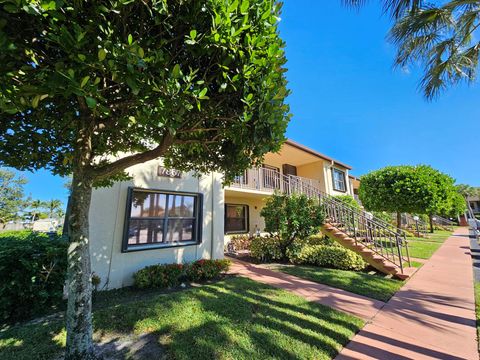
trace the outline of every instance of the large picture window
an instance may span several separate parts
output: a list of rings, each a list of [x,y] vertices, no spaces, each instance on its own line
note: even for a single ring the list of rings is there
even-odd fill
[[[248,205],[226,204],[225,207],[225,234],[234,233],[247,233],[249,229],[249,210]]]
[[[130,251],[164,247],[197,244],[201,239],[201,194],[177,192],[166,192],[153,190],[135,189],[129,189],[126,213],[125,232],[122,251]]]
[[[346,192],[346,183],[345,172],[335,168],[332,169],[333,183],[333,189],[337,191]]]

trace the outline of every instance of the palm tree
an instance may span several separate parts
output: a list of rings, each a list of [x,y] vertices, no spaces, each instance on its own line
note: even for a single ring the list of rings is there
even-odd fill
[[[45,208],[45,204],[43,201],[39,200],[34,200],[30,202],[29,207],[31,210],[32,208],[32,221],[38,220],[37,219],[37,218],[40,212],[40,211],[37,210],[43,209]]]
[[[63,204],[60,200],[56,199],[52,199],[49,201],[47,201],[45,205],[46,209],[48,209],[49,213],[49,218],[53,218],[55,214],[58,214],[58,210],[62,210]]]
[[[401,67],[419,64],[423,66],[423,77],[420,82],[420,86],[426,98],[430,100],[438,96],[440,92],[448,87],[464,81],[471,83],[476,79],[480,50],[480,43],[477,36],[480,25],[480,0],[472,0],[426,1],[422,0],[381,0],[384,10],[391,15],[395,22],[388,37],[398,47],[394,66]],[[342,0],[345,4],[358,7],[364,4],[367,0]]]

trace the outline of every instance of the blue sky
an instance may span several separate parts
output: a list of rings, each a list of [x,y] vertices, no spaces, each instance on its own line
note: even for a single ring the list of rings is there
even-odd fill
[[[427,102],[418,90],[419,68],[406,71],[394,70],[392,66],[395,48],[384,39],[390,26],[389,19],[381,14],[376,0],[359,12],[340,6],[340,0],[317,1],[285,0],[280,29],[283,38],[287,44],[288,71],[287,75],[292,93],[288,100],[293,116],[287,132],[288,137],[353,166],[353,174],[360,175],[387,165],[414,164],[428,164],[456,178],[458,182],[480,186],[479,154],[480,122],[480,90],[478,85],[470,86],[464,85],[447,90],[435,102]],[[67,193],[63,186],[63,180],[42,171],[35,174],[25,173],[30,181],[26,189],[27,194],[40,199],[60,198],[65,201]]]

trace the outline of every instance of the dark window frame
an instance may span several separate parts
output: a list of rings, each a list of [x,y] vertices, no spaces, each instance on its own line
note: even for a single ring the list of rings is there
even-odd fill
[[[332,168],[332,186],[334,191],[342,192],[345,193],[347,192],[346,173],[346,172],[340,169],[336,168]],[[336,171],[342,174],[343,180],[344,189],[337,188],[336,186],[335,173]]]
[[[245,204],[225,203],[224,226],[225,226],[224,233],[225,234],[244,234],[249,233],[250,224],[249,220],[250,216],[249,211],[249,205]],[[241,231],[235,230],[228,231],[226,228],[227,220],[227,207],[229,206],[242,206],[245,208],[246,220],[245,218],[246,229]]]
[[[201,193],[177,191],[173,191],[161,189],[157,189],[132,187],[128,187],[124,221],[124,227],[121,252],[123,253],[150,250],[170,248],[190,246],[195,246],[202,243],[203,221],[203,194]],[[134,191],[149,193],[163,194],[167,195],[166,201],[167,207],[167,212],[169,200],[168,195],[181,195],[194,197],[194,222],[192,230],[192,239],[194,240],[174,243],[159,243],[135,245],[128,244],[128,237],[131,218],[132,199]],[[165,225],[163,231],[163,239],[168,233],[168,213],[165,216]],[[171,217],[171,219],[185,219],[182,217]],[[145,217],[145,220],[158,218]],[[137,217],[133,217],[134,220],[141,219]]]

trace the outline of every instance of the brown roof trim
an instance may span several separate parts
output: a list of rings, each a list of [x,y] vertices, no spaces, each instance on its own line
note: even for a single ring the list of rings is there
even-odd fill
[[[348,165],[338,161],[334,159],[316,151],[298,143],[290,139],[285,140],[285,144],[287,144],[300,150],[304,151],[322,159],[330,161],[337,165],[341,166],[350,170],[352,169],[352,167]]]
[[[353,178],[352,179],[360,181],[360,178],[353,175],[350,175],[349,173],[349,178]]]

